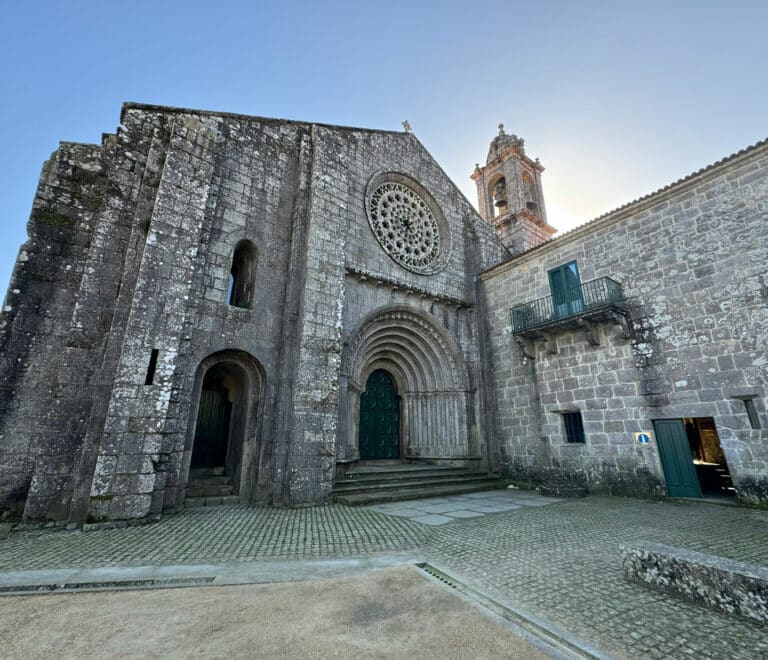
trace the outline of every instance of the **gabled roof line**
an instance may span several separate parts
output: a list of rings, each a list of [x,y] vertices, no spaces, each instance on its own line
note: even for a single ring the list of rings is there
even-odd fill
[[[120,119],[122,123],[124,115],[127,110],[135,109],[170,114],[190,114],[213,117],[252,121],[257,121],[263,123],[278,123],[309,127],[313,126],[341,130],[360,132],[391,134],[402,136],[409,134],[403,130],[398,131],[392,130],[366,128],[331,124],[317,122],[265,117],[240,113],[222,112],[189,108],[132,102],[126,102],[122,104]]]

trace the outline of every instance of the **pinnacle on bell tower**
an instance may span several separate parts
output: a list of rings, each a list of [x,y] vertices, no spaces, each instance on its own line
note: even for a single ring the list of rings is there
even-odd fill
[[[482,218],[495,228],[502,242],[513,255],[520,254],[550,239],[557,230],[547,223],[540,175],[544,170],[538,159],[533,160],[525,154],[524,139],[505,133],[503,124],[499,124],[499,134],[492,140],[484,168],[477,164],[471,177],[477,185],[479,210]]]

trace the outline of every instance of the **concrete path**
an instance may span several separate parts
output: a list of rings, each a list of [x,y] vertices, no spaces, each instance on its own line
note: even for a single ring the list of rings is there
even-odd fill
[[[242,565],[243,574],[252,573],[251,579],[268,579],[279,572],[279,562],[301,562],[308,574],[325,570],[320,564],[330,560],[410,563],[421,558],[493,602],[586,641],[614,656],[637,658],[768,658],[768,630],[763,626],[698,607],[623,581],[618,544],[647,540],[768,566],[768,512],[696,502],[590,497],[538,506],[524,506],[432,526],[375,510],[331,505],[299,510],[228,507],[194,510],[148,526],[83,532],[54,529],[14,530],[10,525],[0,525],[0,587],[32,582],[33,574],[20,575],[18,571],[52,571],[45,580],[72,579],[70,570],[157,567]],[[418,503],[413,509],[441,503]]]

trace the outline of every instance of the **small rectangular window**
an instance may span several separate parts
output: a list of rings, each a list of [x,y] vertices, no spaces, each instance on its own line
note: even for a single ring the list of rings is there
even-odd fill
[[[759,417],[752,399],[743,399],[751,427],[754,429],[760,429],[761,427]]]
[[[570,412],[562,413],[566,439],[567,443],[585,443],[585,438],[581,412]]]
[[[159,350],[154,348],[151,353],[150,360],[148,365],[147,372],[145,380],[145,385],[152,385],[154,381],[155,372],[156,372]]]

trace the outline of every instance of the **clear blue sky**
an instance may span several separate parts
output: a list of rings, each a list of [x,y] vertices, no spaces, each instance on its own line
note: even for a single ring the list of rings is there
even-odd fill
[[[41,166],[60,141],[98,142],[102,132],[114,132],[123,100],[397,130],[404,119],[474,204],[474,185],[468,178],[476,161],[482,161],[499,122],[525,138],[529,155],[538,156],[546,168],[543,180],[550,223],[565,230],[768,136],[768,3],[763,0],[526,1],[342,2],[176,1],[4,1],[0,29],[0,228],[0,290],[4,293],[25,228]]]

